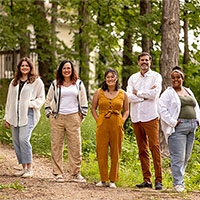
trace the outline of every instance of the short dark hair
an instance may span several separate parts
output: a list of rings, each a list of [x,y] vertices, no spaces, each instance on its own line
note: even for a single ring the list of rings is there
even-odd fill
[[[151,55],[147,52],[141,52],[138,56],[138,61],[139,61],[141,57],[145,56],[149,56],[149,59],[152,60],[152,59]]]

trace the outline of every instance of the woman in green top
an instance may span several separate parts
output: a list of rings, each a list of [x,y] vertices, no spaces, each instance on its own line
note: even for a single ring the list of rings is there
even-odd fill
[[[161,127],[165,135],[167,143],[168,143],[171,161],[171,168],[173,177],[173,181],[174,189],[178,192],[184,191],[184,175],[187,163],[190,157],[192,151],[195,135],[196,128],[199,126],[200,116],[200,112],[198,103],[194,96],[193,92],[190,89],[183,86],[184,76],[182,69],[178,65],[172,69],[171,76],[172,87],[168,87],[162,94],[159,100],[159,104],[158,109],[160,115],[161,121]]]

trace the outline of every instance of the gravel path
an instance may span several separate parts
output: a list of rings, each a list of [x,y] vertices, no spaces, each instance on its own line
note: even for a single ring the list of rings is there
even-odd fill
[[[200,200],[200,191],[189,193],[177,194],[170,190],[157,191],[153,189],[143,189],[141,190],[133,188],[119,188],[115,189],[107,188],[97,188],[94,183],[75,183],[69,182],[59,183],[55,182],[53,175],[50,173],[52,172],[51,165],[51,160],[43,157],[34,156],[33,160],[34,160],[33,166],[34,174],[33,178],[26,179],[12,176],[15,171],[21,167],[17,163],[16,157],[13,148],[9,146],[0,144],[0,199],[30,200],[32,199],[37,200],[142,200],[177,200],[181,199],[188,200]],[[25,187],[22,191],[15,189],[10,188],[2,189],[2,185],[13,184]]]

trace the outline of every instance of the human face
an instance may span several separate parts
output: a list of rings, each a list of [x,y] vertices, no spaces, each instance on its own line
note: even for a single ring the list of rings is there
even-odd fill
[[[138,61],[138,65],[142,74],[146,73],[149,69],[151,64],[151,61],[148,55],[144,55],[143,57],[142,55]]]
[[[114,86],[114,88],[117,81],[117,77],[116,74],[115,74],[111,72],[110,72],[106,75],[105,79],[106,83],[108,86],[109,87],[110,87]]]
[[[175,71],[171,73],[171,81],[173,88],[177,88],[175,89],[180,88],[181,88],[183,83],[183,79],[180,73],[179,73]]]
[[[29,64],[25,61],[23,61],[20,67],[20,71],[24,77],[25,76],[28,75],[31,69],[30,68]]]
[[[65,78],[70,78],[70,77],[72,73],[72,68],[70,63],[65,63],[63,67],[62,68],[62,74],[64,77]]]

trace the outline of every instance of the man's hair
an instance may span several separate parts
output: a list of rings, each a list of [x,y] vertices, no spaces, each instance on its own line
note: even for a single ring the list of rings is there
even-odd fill
[[[147,56],[149,56],[149,59],[152,60],[152,59],[151,55],[147,52],[141,52],[138,56],[138,62],[140,59],[140,57]]]

